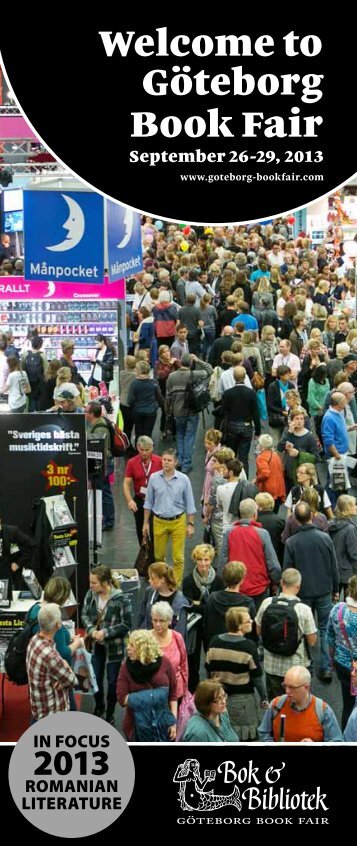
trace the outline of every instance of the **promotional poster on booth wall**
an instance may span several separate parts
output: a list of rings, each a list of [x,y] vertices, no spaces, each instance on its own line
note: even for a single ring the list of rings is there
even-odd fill
[[[238,695],[231,661],[241,629],[229,630],[230,648],[217,646],[214,669],[208,667],[203,629],[210,586],[195,575],[202,618],[188,599],[188,624],[181,639],[191,677],[178,689],[179,670],[158,647],[128,644],[127,609],[143,597],[148,584],[141,578],[135,600],[122,588],[121,635],[100,649],[87,641],[85,679],[81,684],[69,664],[46,686],[48,667],[39,668],[34,690],[10,681],[3,661],[15,629],[23,631],[25,613],[0,606],[1,682],[0,748],[3,796],[8,797],[18,832],[29,835],[35,826],[36,839],[87,837],[99,842],[141,819],[155,832],[153,819],[162,819],[186,838],[200,826],[286,826],[338,826],[347,803],[353,799],[353,781],[335,776],[349,770],[357,729],[354,708],[357,635],[352,622],[345,638],[337,615],[342,650],[331,666],[326,623],[336,604],[352,617],[357,604],[357,586],[346,588],[357,567],[352,552],[346,577],[328,521],[346,520],[355,534],[356,403],[354,396],[357,355],[356,302],[357,179],[355,150],[352,142],[352,48],[312,14],[303,23],[285,8],[278,16],[216,13],[196,17],[185,9],[169,17],[167,6],[139,14],[86,14],[80,25],[58,22],[51,32],[36,19],[36,49],[30,35],[35,25],[28,11],[16,29],[16,46],[0,33],[0,192],[1,196],[0,309],[5,329],[12,311],[23,333],[27,307],[37,314],[41,334],[57,338],[62,333],[108,335],[114,324],[106,299],[122,301],[117,341],[120,372],[126,352],[138,354],[141,333],[132,304],[145,275],[161,296],[160,272],[166,272],[175,303],[183,284],[182,308],[187,309],[187,286],[192,281],[209,294],[202,307],[201,293],[193,307],[216,309],[212,338],[201,314],[196,346],[185,338],[186,348],[222,375],[221,360],[213,350],[231,331],[221,315],[231,308],[243,325],[231,366],[248,361],[258,410],[249,462],[230,417],[214,417],[223,395],[212,394],[204,428],[222,428],[248,480],[264,495],[251,467],[262,453],[258,438],[270,436],[270,456],[276,456],[284,440],[284,489],[264,523],[254,516],[259,543],[273,548],[264,603],[276,594],[282,569],[301,566],[291,551],[294,534],[311,528],[300,522],[283,547],[270,518],[281,518],[281,532],[296,504],[304,504],[302,467],[311,466],[317,496],[302,519],[324,518],[321,562],[325,591],[310,596],[300,585],[313,583],[319,562],[308,550],[301,580],[285,588],[309,610],[287,614],[296,638],[291,652],[270,653],[262,637],[258,604],[244,594],[240,611],[259,618],[239,678],[245,692]],[[1,538],[0,561],[5,547],[5,527],[31,534],[32,503],[47,499],[67,510],[68,533],[47,542],[59,574],[71,577],[78,625],[99,635],[106,606],[91,626],[86,592],[92,554],[88,539],[86,441],[83,415],[62,415],[65,423],[16,414],[10,426],[0,413]],[[224,548],[201,498],[206,452],[196,451],[205,434],[200,423],[185,460],[178,421],[177,435],[165,424],[154,429],[154,452],[161,455],[166,447],[179,448],[180,467],[193,484],[196,513],[185,541],[183,577],[192,574],[192,549],[208,537],[215,568]],[[115,540],[104,534],[100,560],[115,568],[135,568],[139,545],[127,536],[138,520],[121,495],[125,462],[120,458],[115,471]],[[323,402],[329,415],[333,388],[342,400],[330,414],[342,417],[347,446],[324,446]],[[294,448],[283,430],[299,410],[307,446]],[[310,381],[321,364],[326,370],[314,393],[324,400],[310,411]],[[270,324],[274,355],[265,357],[260,376],[255,340],[263,349]],[[56,318],[56,298],[71,305],[72,319]],[[278,412],[269,405],[269,390],[278,382]],[[151,685],[148,667],[157,661],[160,684]],[[123,696],[124,681],[131,667],[136,682]],[[107,711],[98,705],[104,670]],[[37,547],[32,560],[45,566],[46,554]],[[286,390],[297,395],[297,406],[287,406]],[[119,703],[111,702],[119,674]],[[46,698],[51,700],[50,717],[42,714]],[[135,492],[134,506],[148,483],[145,469],[144,487]],[[153,517],[168,523],[182,515]],[[177,343],[179,316],[170,341]],[[174,544],[166,559],[176,564]],[[10,194],[21,194],[21,203],[8,200]],[[209,678],[216,684],[196,691]],[[90,302],[98,308],[94,324]]]

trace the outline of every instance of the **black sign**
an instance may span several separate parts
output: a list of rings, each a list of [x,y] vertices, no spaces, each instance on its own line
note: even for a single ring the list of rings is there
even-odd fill
[[[78,543],[77,548],[79,601],[81,602],[88,587],[89,553],[88,534],[87,475],[85,423],[84,415],[76,414],[63,414],[59,415],[47,414],[8,414],[0,416],[0,435],[1,449],[0,464],[1,516],[4,523],[17,525],[23,531],[30,535],[34,512],[34,503],[43,498],[63,494],[70,513],[78,528]]]
[[[315,21],[312,9],[302,21],[292,7],[279,16],[235,8],[226,17],[218,8],[213,16],[204,15],[201,8],[172,16],[156,4],[154,9],[121,9],[120,16],[104,10],[68,25],[59,20],[49,39],[45,22],[37,21],[36,36],[42,48],[34,51],[28,32],[33,20],[22,15],[16,26],[16,45],[2,33],[1,53],[12,87],[26,115],[44,142],[68,167],[98,189],[143,212],[180,221],[202,224],[259,220],[290,211],[318,199],[353,176],[356,168],[354,143],[351,139],[353,108],[354,51],[344,38],[337,37],[333,23],[322,24],[320,9]],[[100,115],[106,115],[105,127],[96,132],[96,156],[91,144],[83,144],[83,131],[90,134],[94,119],[100,125]],[[90,78],[82,70],[88,64],[92,70]],[[34,79],[42,81],[34,91]]]
[[[348,764],[354,751],[344,745],[319,747],[302,745],[291,747],[280,745],[259,747],[241,744],[232,745],[224,744],[209,746],[182,745],[146,747],[131,746],[135,767],[135,788],[126,810],[106,833],[92,837],[95,843],[107,842],[107,835],[120,836],[131,827],[137,825],[138,808],[143,819],[147,820],[148,830],[153,830],[152,809],[157,806],[159,790],[160,819],[171,837],[175,835],[186,843],[197,843],[198,837],[207,832],[208,826],[223,841],[229,829],[240,840],[239,832],[250,826],[250,841],[255,829],[257,838],[266,840],[267,828],[277,837],[283,826],[297,826],[299,832],[315,830],[315,837],[326,839],[331,828],[340,831],[345,808],[353,806],[355,788],[353,778],[336,778],[336,773],[351,771]],[[6,766],[12,750],[7,747],[2,747],[1,793],[5,803],[9,794]],[[19,835],[32,832],[31,826],[13,805],[14,824]],[[48,836],[37,831],[36,838],[40,843],[48,843]]]

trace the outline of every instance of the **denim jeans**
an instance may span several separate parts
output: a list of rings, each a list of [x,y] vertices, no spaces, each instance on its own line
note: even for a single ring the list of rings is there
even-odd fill
[[[207,361],[215,339],[216,335],[215,329],[213,326],[212,328],[208,328],[204,330],[204,338],[202,342],[202,360]]]
[[[105,666],[106,670],[108,687],[107,696],[107,716],[113,716],[116,702],[116,684],[121,662],[117,661],[106,662],[106,650],[104,646],[96,643],[92,657],[92,662],[98,686],[98,691],[95,695],[96,706],[104,709],[104,690],[103,686]]]
[[[329,653],[327,643],[327,627],[329,615],[332,607],[332,600],[331,593],[320,597],[308,598],[304,597],[300,597],[302,602],[311,607],[313,613],[317,615],[317,623],[319,632],[320,644],[320,672],[329,671],[331,670],[330,664]]]
[[[176,433],[178,457],[178,462],[184,472],[192,468],[192,459],[196,434],[199,420],[199,414],[193,414],[195,415],[175,417],[176,427]]]

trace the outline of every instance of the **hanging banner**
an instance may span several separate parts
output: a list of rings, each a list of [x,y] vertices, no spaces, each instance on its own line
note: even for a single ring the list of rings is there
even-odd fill
[[[141,224],[140,215],[131,209],[107,200],[107,222],[108,244],[109,278],[111,282],[123,278],[137,274],[143,269],[143,263],[141,237]]]
[[[35,281],[19,276],[8,276],[0,278],[0,301],[14,300],[18,301],[27,300],[40,300],[44,303],[55,300],[80,300],[84,301],[101,300],[125,300],[125,280],[121,279],[111,284],[105,275],[103,284],[97,285],[77,282],[73,283],[47,281]],[[50,304],[47,309],[50,310]]]
[[[102,284],[104,275],[104,235],[103,198],[94,192],[28,191],[24,190],[24,229],[25,277],[30,280],[35,280]]]
[[[46,503],[54,506],[56,512],[50,523],[58,527],[77,524],[78,599],[81,603],[88,586],[89,551],[88,540],[87,476],[85,418],[82,414],[46,414],[0,414],[0,440],[1,444],[0,469],[1,513],[4,523],[17,526],[28,535],[34,531],[38,542],[33,561],[33,568],[41,585],[53,569],[53,574],[62,575],[63,562],[58,555],[51,556],[48,545],[42,538],[40,528],[43,523],[43,516],[39,511],[43,496]]]

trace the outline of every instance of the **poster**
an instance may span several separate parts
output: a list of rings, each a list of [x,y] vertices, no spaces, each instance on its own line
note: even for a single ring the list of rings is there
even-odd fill
[[[140,14],[140,22],[128,13],[119,21],[89,19],[66,30],[66,58],[64,62],[61,25],[50,41],[44,38],[36,56],[21,27],[17,40],[25,61],[31,58],[34,76],[43,79],[43,68],[51,67],[48,93],[41,86],[34,97],[33,85],[22,72],[11,44],[1,43],[2,58],[16,95],[32,127],[57,158],[91,186],[126,207],[130,223],[132,213],[144,215],[144,269],[150,268],[150,253],[155,231],[166,233],[173,221],[181,257],[190,252],[193,229],[201,246],[216,237],[215,247],[224,252],[225,238],[237,237],[235,254],[244,238],[244,250],[257,248],[254,222],[273,227],[276,217],[284,217],[287,240],[305,236],[307,228],[313,249],[323,244],[327,231],[331,231],[332,255],[339,270],[355,272],[355,264],[342,258],[340,246],[352,226],[351,203],[345,210],[338,189],[354,176],[356,165],[354,145],[344,132],[338,132],[339,115],[351,115],[350,81],[353,77],[353,55],[331,25],[325,26],[311,14],[306,24],[286,9],[278,22],[263,14],[257,21],[241,13],[229,17],[216,10],[215,20],[195,21],[191,10],[169,26],[166,11]],[[170,827],[188,836],[187,827],[226,825],[306,825],[338,827],[354,789],[352,780],[336,778],[336,774],[348,771],[354,752],[348,745],[282,746],[242,744],[235,746],[131,746],[137,775],[133,797],[112,830],[120,835],[122,823],[135,824],[138,806],[144,818],[152,820],[152,807],[160,794],[160,816],[165,812]],[[102,155],[94,155],[93,114],[96,107],[106,118],[95,131]],[[84,58],[94,66],[98,95],[82,73]],[[64,76],[67,72],[71,57],[71,99],[63,97]],[[310,207],[316,203],[320,208],[310,212],[316,226],[306,225]],[[42,107],[48,97],[57,106],[51,113]],[[83,145],[83,125],[89,137]],[[348,301],[353,314],[353,292]],[[168,254],[159,256],[164,266]]]
[[[56,515],[49,514],[50,522],[60,527],[62,519],[68,524],[70,520],[69,513],[78,527],[78,541],[75,554],[78,566],[70,566],[65,570],[78,580],[78,598],[81,603],[88,586],[89,557],[88,534],[86,444],[84,415],[61,414],[21,414],[13,415],[1,414],[0,419],[0,437],[1,441],[0,472],[1,505],[3,522],[18,526],[24,533],[29,533],[34,517],[34,504],[44,496],[49,504],[55,496]],[[61,517],[58,504],[63,493],[65,501],[62,508],[65,512],[65,519]],[[46,565],[45,558],[41,557],[37,565],[42,573]],[[72,553],[70,565],[74,565]],[[54,554],[59,558],[57,549]]]

